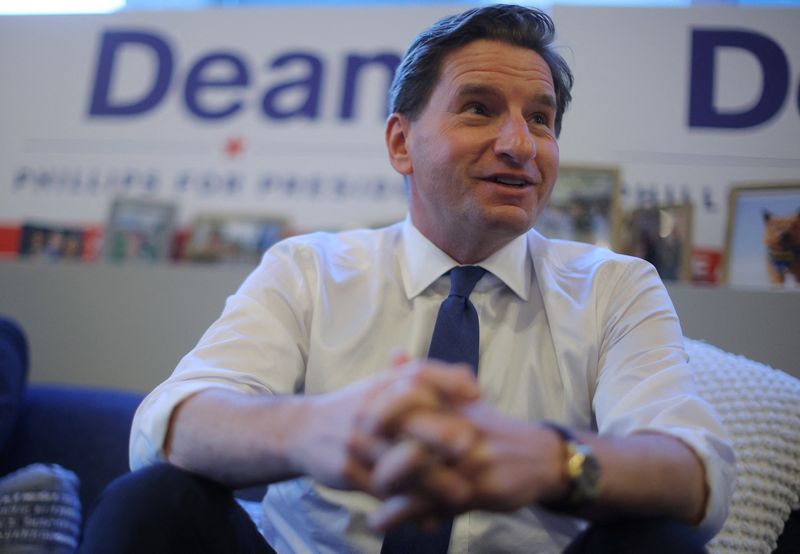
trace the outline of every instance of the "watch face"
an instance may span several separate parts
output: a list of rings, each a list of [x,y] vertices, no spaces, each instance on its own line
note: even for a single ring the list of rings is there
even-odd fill
[[[599,484],[601,468],[591,449],[586,445],[581,444],[576,450],[580,453],[583,460],[581,471],[575,476],[574,483],[576,488],[576,492],[585,499],[592,499],[596,498],[599,492]]]
[[[578,444],[575,448],[575,458],[581,459],[580,470],[573,474],[573,483],[575,487],[575,493],[582,499],[592,499],[596,497],[599,492],[600,476],[600,465],[594,455],[591,448],[584,444]]]

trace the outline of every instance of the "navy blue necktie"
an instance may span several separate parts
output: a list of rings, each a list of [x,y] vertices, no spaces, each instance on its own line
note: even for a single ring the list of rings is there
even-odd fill
[[[427,357],[453,363],[468,363],[477,374],[479,354],[479,323],[476,309],[469,299],[471,292],[486,270],[477,266],[459,266],[450,271],[451,286],[449,295],[440,306]],[[381,554],[445,554],[448,549],[453,520],[449,517],[435,529],[429,532],[423,530],[413,523],[404,523],[388,532],[384,539]]]

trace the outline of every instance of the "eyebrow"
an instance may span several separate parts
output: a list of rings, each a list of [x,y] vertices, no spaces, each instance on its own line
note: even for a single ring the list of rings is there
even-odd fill
[[[486,94],[497,94],[498,90],[494,87],[489,85],[468,83],[459,88],[458,93],[459,96],[466,96]]]
[[[497,88],[490,85],[482,84],[468,83],[459,88],[457,95],[461,97],[467,96],[492,95],[500,94]],[[534,95],[533,99],[534,103],[543,105],[548,108],[557,109],[557,101],[553,94],[542,92]]]

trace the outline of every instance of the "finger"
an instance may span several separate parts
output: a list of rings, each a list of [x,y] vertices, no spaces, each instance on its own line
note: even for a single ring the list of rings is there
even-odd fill
[[[431,517],[429,514],[433,506],[431,502],[419,497],[411,495],[399,495],[391,497],[387,500],[374,512],[368,516],[367,521],[370,528],[377,532],[385,532],[405,521],[423,520],[427,522]]]
[[[398,367],[391,382],[382,387],[370,400],[369,409],[365,410],[361,418],[362,430],[368,434],[381,435],[392,438],[396,435],[404,419],[410,414],[423,409],[434,410],[448,409],[474,401],[479,395],[478,386],[470,370],[465,365],[454,365],[433,361],[421,362],[417,361]]]
[[[366,431],[391,436],[398,431],[398,427],[409,414],[424,408],[432,410],[443,410],[473,402],[479,397],[480,391],[471,370],[464,364],[453,365],[431,360],[423,362],[415,361],[398,368],[400,377],[396,382],[385,388],[376,400],[380,403],[381,407],[376,418],[372,420],[372,427],[368,427]]]
[[[367,466],[371,467],[391,448],[391,444],[386,441],[376,437],[362,433],[356,431],[349,439],[346,447],[349,454]]]
[[[480,396],[480,390],[472,369],[467,364],[450,364],[434,360],[428,360],[421,364],[418,370],[420,380],[434,388],[441,397],[451,403],[459,405],[477,400]]]
[[[473,446],[465,452],[454,462],[454,469],[466,478],[471,478],[479,475],[492,465],[492,461],[495,457],[493,454],[493,449],[488,440],[480,440],[475,442]]]
[[[343,490],[359,490],[364,492],[371,493],[371,472],[369,467],[367,467],[355,460],[350,460],[344,471],[344,484],[340,487],[335,485],[334,488],[340,488]]]
[[[386,388],[374,397],[370,403],[370,409],[365,412],[360,422],[361,428],[365,433],[393,438],[399,430],[403,422],[411,413],[421,410],[435,410],[441,408],[441,402],[436,393],[431,387],[420,385],[402,377],[397,382]]]
[[[443,504],[453,511],[463,511],[472,499],[473,487],[468,477],[461,474],[452,467],[445,465],[427,449],[415,441],[405,440],[392,448],[378,461],[373,470],[371,487],[375,496],[386,497],[400,493],[412,493],[435,499],[437,503]]]
[[[413,484],[420,474],[433,463],[430,453],[417,441],[403,440],[390,448],[377,462],[373,469],[371,480],[371,488],[378,497],[386,497],[401,490],[414,488]]]
[[[399,368],[409,363],[412,359],[410,357],[404,350],[394,349],[390,355],[390,368]]]
[[[462,512],[468,509],[473,496],[473,487],[470,479],[449,466],[441,465],[432,465],[422,473],[416,483],[418,493],[427,498],[435,499],[437,504],[445,508],[450,512]]]
[[[457,460],[473,449],[480,437],[478,431],[471,421],[458,414],[426,411],[410,414],[403,423],[402,430],[403,435],[420,441],[428,448],[448,461]]]

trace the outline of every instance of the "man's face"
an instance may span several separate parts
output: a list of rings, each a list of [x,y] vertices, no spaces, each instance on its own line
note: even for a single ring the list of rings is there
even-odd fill
[[[394,167],[408,178],[410,186],[410,214],[415,226],[438,246],[461,263],[473,263],[489,255],[532,226],[548,201],[557,176],[559,153],[554,127],[556,99],[552,76],[546,62],[532,50],[497,41],[477,40],[453,51],[443,59],[439,79],[426,106],[414,122],[402,116],[392,116],[387,127],[387,139]]]

